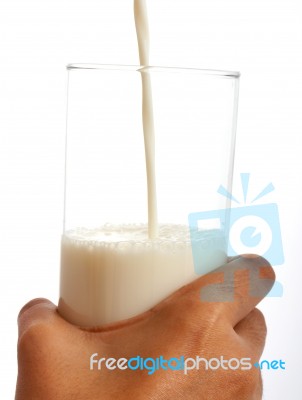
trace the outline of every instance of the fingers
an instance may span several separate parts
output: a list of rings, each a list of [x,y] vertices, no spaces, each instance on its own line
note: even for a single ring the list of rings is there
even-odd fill
[[[216,318],[224,320],[233,327],[249,314],[262,299],[268,294],[274,283],[275,277],[274,271],[268,262],[263,257],[252,255],[244,255],[233,259],[230,262],[210,273],[201,277],[174,294],[171,298],[171,300],[177,296],[186,306],[190,305],[187,311],[192,310],[202,319],[204,315],[216,315]]]
[[[18,321],[22,314],[23,314],[28,310],[32,308],[37,305],[41,304],[41,303],[54,306],[55,307],[48,299],[42,298],[37,298],[35,299],[34,299],[25,304],[21,309],[18,316]]]
[[[267,330],[265,321],[264,317],[262,313],[259,309],[255,308],[243,319],[234,327],[235,332],[242,338],[251,349],[252,352],[259,361],[262,354],[264,347],[266,338]]]
[[[230,323],[234,326],[251,312],[255,307],[270,291],[275,281],[275,275],[273,270],[268,261],[262,257],[254,255],[243,255],[235,259],[214,271],[213,274],[208,274],[202,283],[201,292],[201,300],[205,308],[211,308],[211,303],[215,303],[220,302],[221,313],[228,319]],[[213,279],[215,273],[217,277],[220,273],[220,282],[207,284],[208,279]]]
[[[50,324],[56,324],[60,323],[65,322],[58,314],[56,310],[56,306],[48,300],[43,298],[37,298],[27,303],[20,311],[18,316],[18,320],[19,340],[24,333],[34,326]]]

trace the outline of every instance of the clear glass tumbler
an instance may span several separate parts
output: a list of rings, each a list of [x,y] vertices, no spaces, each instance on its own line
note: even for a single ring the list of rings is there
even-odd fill
[[[69,76],[68,95],[64,229],[62,239],[59,311],[65,319],[82,326],[97,326],[129,318],[149,309],[181,286],[224,263],[226,256],[226,245],[220,243],[206,254],[197,270],[193,260],[188,215],[194,212],[228,208],[227,199],[217,194],[217,188],[222,185],[231,190],[237,112],[239,73],[207,70],[153,67],[93,65],[80,65],[74,64],[67,67]],[[155,168],[157,199],[158,229],[157,237],[150,239],[148,235],[148,195],[142,113],[142,77],[145,73],[151,82],[155,140]],[[204,232],[212,232],[205,225]]]

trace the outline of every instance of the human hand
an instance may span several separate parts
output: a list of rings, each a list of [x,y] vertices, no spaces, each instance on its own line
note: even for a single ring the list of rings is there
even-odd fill
[[[155,358],[162,356],[166,359],[183,357],[196,359],[199,355],[207,360],[216,358],[224,360],[250,358],[251,365],[259,361],[265,343],[266,327],[263,315],[255,307],[270,290],[274,281],[274,271],[263,258],[255,256],[243,256],[235,259],[214,271],[183,287],[149,311],[132,319],[93,330],[86,330],[70,324],[60,317],[54,304],[44,299],[35,299],[24,306],[19,315],[18,366],[18,375],[16,393],[16,400],[53,400],[142,399],[163,400],[168,399],[235,400],[259,400],[262,396],[262,387],[260,371],[253,367],[249,370],[224,368],[206,370],[204,362],[200,363],[200,369],[176,370],[159,369],[150,374],[148,370],[114,369],[107,369],[102,361],[101,370],[97,369],[98,364],[94,362],[90,370],[90,357],[97,352],[93,359],[97,361],[102,358],[127,359],[138,356],[145,358]],[[186,360],[186,367],[193,368],[193,360]],[[235,293],[233,301],[227,301],[232,293]],[[201,300],[203,294],[206,293],[206,300]]]

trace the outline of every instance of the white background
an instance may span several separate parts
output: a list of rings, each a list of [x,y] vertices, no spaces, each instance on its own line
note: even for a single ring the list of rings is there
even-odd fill
[[[58,296],[59,274],[59,246],[63,214],[63,182],[66,82],[65,64],[72,62],[94,62],[110,64],[138,64],[138,59],[131,0],[2,0],[0,7],[0,266],[0,369],[0,399],[13,399],[16,374],[17,313],[23,304],[34,297],[47,297],[56,303]],[[287,371],[265,373],[265,399],[300,399],[299,368],[302,329],[300,284],[302,276],[300,269],[301,226],[302,128],[302,33],[302,11],[298,0],[149,0],[151,39],[151,64],[205,68],[240,70],[242,74],[241,80],[234,194],[240,190],[239,172],[252,173],[251,191],[258,192],[271,181],[277,189],[264,201],[279,203],[285,254],[285,265],[276,268],[279,280],[284,285],[284,296],[280,299],[266,299],[262,307],[266,315],[269,332],[264,357],[271,359],[285,359]]]

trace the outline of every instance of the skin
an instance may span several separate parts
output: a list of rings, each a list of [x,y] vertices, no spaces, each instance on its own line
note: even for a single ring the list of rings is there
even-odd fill
[[[221,368],[216,370],[192,369],[185,376],[184,371],[158,370],[150,376],[146,370],[109,370],[105,368],[90,370],[89,365],[90,356],[94,353],[98,353],[97,359],[104,357],[108,358],[157,357],[161,355],[167,358],[184,356],[186,358],[200,356],[207,359],[224,356],[225,359],[248,357],[252,359],[252,363],[259,361],[264,347],[266,335],[266,325],[262,313],[255,307],[270,290],[275,279],[274,272],[266,260],[257,256],[246,255],[234,259],[210,274],[204,276],[174,293],[155,307],[142,315],[120,323],[89,330],[72,325],[61,318],[55,305],[45,299],[35,299],[24,306],[19,314],[18,365],[18,376],[15,400],[55,400],[137,399],[156,400],[160,399],[239,400],[258,400],[262,398],[262,383],[259,369],[255,368],[248,370],[225,370]],[[233,301],[228,301],[230,294],[234,294]]]

